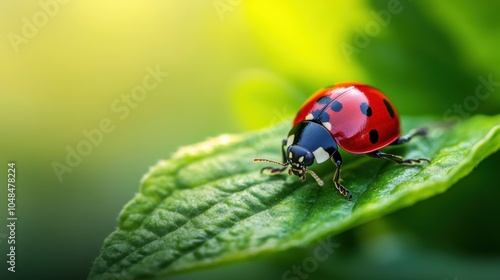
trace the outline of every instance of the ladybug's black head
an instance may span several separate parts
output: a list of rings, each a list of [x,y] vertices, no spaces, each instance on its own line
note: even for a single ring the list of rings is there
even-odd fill
[[[310,151],[303,147],[296,145],[292,145],[287,148],[286,159],[287,157],[286,164],[290,164],[289,174],[292,175],[292,174],[298,176],[303,182],[306,179],[305,174],[308,173],[312,175],[320,186],[323,186],[323,181],[312,171],[307,169],[307,167],[313,164],[314,160],[314,155]]]
[[[278,168],[266,167],[261,170],[270,169],[272,174],[280,173],[280,172],[284,171],[286,167],[290,165],[289,171],[289,175],[295,175],[299,177],[304,182],[306,178],[306,173],[310,173],[320,186],[323,186],[323,182],[312,170],[308,170],[307,167],[313,164],[315,158],[313,153],[303,147],[296,145],[292,145],[287,148],[285,156],[285,162],[281,163],[276,161],[265,159],[260,158],[254,159],[254,162],[267,162],[283,166],[283,168]]]
[[[314,160],[314,157],[312,153],[306,149],[300,146],[292,145],[287,148],[286,158],[287,156],[287,162],[291,167],[289,170],[290,175],[293,174],[299,177],[303,182],[305,179],[306,167],[312,165]]]
[[[293,127],[289,133],[287,138],[283,140],[282,148],[283,156],[283,162],[259,158],[253,160],[256,162],[267,162],[282,166],[281,168],[265,167],[261,170],[270,170],[272,175],[285,171],[290,165],[289,174],[298,176],[304,182],[307,173],[311,174],[321,187],[323,183],[320,178],[312,171],[306,168],[312,165],[314,161],[321,163],[329,159],[337,150],[337,144],[330,131],[321,124],[311,121],[303,121]]]

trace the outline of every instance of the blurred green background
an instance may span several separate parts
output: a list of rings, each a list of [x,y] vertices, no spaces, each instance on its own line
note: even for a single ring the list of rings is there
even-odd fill
[[[212,0],[208,1],[39,1],[0,1],[0,83],[0,153],[3,166],[0,170],[0,180],[6,183],[7,163],[13,161],[17,163],[17,271],[14,275],[6,271],[6,227],[0,225],[0,279],[84,279],[105,237],[115,229],[118,212],[136,193],[141,176],[159,160],[170,156],[178,147],[198,142],[221,133],[238,133],[265,127],[294,114],[304,100],[317,89],[341,81],[360,81],[381,87],[397,106],[401,115],[435,115],[450,123],[474,114],[498,114],[500,110],[500,1],[461,1],[362,0],[337,2]],[[306,276],[310,279],[500,279],[500,229],[498,219],[500,192],[496,176],[500,156],[498,152],[479,165],[473,173],[446,193],[332,238],[339,246],[333,255]],[[281,280],[284,272],[311,255],[315,246],[226,266],[177,276],[181,279],[257,278]],[[85,146],[86,137],[81,131],[94,132],[105,119],[115,129],[96,138],[95,144]],[[73,158],[59,181],[53,162],[67,165],[68,148],[86,153],[80,160]],[[6,224],[6,187],[0,189],[0,222]],[[155,69],[169,76],[150,76]]]

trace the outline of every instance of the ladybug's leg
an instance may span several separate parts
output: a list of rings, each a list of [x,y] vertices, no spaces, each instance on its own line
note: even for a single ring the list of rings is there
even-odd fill
[[[427,134],[428,130],[426,127],[423,127],[416,130],[410,131],[407,135],[399,137],[399,138],[394,141],[391,145],[397,145],[405,143],[410,141],[413,137],[418,136],[424,136]]]
[[[339,152],[335,152],[332,157],[332,161],[334,162],[336,166],[336,170],[333,177],[333,181],[336,188],[339,192],[341,194],[345,197],[346,197],[350,200],[352,199],[352,195],[350,191],[343,186],[340,182],[341,181],[340,174],[342,162],[342,158]]]
[[[287,143],[287,139],[283,139],[282,144],[282,149],[281,147],[282,153],[282,157],[283,167],[265,167],[261,169],[261,173],[266,170],[270,170],[270,174],[272,175],[281,173],[287,168],[286,161],[287,161],[285,152],[285,148]]]
[[[395,162],[399,164],[406,165],[416,165],[421,164],[424,162],[430,163],[429,159],[424,158],[414,159],[404,159],[403,157],[396,155],[385,153],[378,151],[377,151],[367,154],[368,155],[377,158],[384,158]]]

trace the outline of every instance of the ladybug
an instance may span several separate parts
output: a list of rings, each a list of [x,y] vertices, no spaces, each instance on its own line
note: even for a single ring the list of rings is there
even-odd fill
[[[272,175],[282,173],[290,165],[289,175],[296,175],[304,182],[307,172],[323,187],[323,182],[313,171],[306,169],[315,161],[319,164],[331,159],[337,167],[333,177],[333,182],[337,190],[351,201],[352,197],[351,192],[341,184],[340,171],[342,163],[342,158],[339,152],[339,147],[352,154],[363,154],[377,158],[383,158],[404,165],[413,165],[431,162],[427,158],[405,159],[400,156],[378,151],[386,146],[402,144],[409,141],[415,136],[423,136],[427,134],[426,127],[415,130],[407,135],[401,136],[399,115],[391,102],[379,89],[360,83],[347,82],[349,83],[340,83],[320,90],[310,97],[303,105],[294,119],[292,129],[282,143],[282,162],[257,157],[253,162],[269,162],[283,167],[263,167],[261,171],[269,170]]]

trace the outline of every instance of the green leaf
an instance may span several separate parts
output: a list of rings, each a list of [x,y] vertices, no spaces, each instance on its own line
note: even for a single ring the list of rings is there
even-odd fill
[[[322,188],[310,177],[303,183],[297,177],[284,175],[270,176],[258,173],[263,164],[252,164],[253,157],[280,158],[280,140],[288,131],[289,123],[283,123],[264,131],[234,136],[224,135],[200,144],[183,148],[169,160],[162,161],[151,169],[142,180],[139,194],[125,206],[119,217],[119,228],[107,238],[90,274],[89,279],[120,279],[151,278],[250,258],[265,253],[275,252],[309,244],[419,201],[443,192],[471,171],[485,158],[500,148],[500,116],[477,116],[462,122],[452,129],[439,123],[431,123],[431,119],[405,119],[403,125],[406,131],[414,127],[425,125],[431,128],[429,137],[416,139],[404,146],[390,149],[393,153],[409,157],[429,157],[433,163],[422,166],[400,166],[388,161],[343,153],[345,162],[342,172],[344,183],[353,193],[352,201],[345,200],[332,186],[331,180],[334,167],[330,162],[312,167],[328,183]]]

